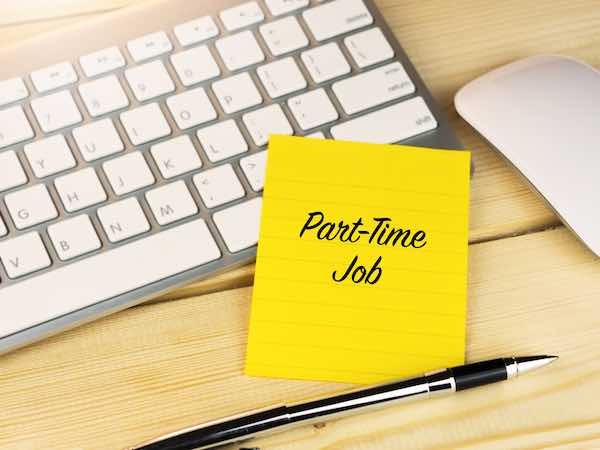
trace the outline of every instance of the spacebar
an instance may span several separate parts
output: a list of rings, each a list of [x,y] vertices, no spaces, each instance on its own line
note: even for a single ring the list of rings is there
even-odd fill
[[[150,236],[123,246],[57,269],[0,290],[0,338],[60,316],[131,291],[204,264],[219,258],[221,254],[204,220],[200,219]]]

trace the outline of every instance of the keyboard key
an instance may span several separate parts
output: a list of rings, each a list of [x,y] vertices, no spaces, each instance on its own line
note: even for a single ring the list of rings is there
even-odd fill
[[[248,151],[248,144],[240,131],[234,120],[227,120],[201,129],[197,131],[197,137],[209,160],[214,163]]]
[[[362,0],[335,0],[325,4],[311,8],[303,12],[303,18],[317,41],[322,41],[363,27],[371,24],[373,19],[369,11]]]
[[[48,227],[48,234],[59,258],[63,261],[67,261],[72,259],[92,252],[101,248],[101,243],[89,217],[85,214],[53,224]]]
[[[78,79],[76,72],[70,62],[62,62],[45,68],[34,71],[30,76],[34,86],[38,92],[42,93],[61,87],[75,83]]]
[[[149,63],[126,70],[125,75],[127,81],[137,100],[141,102],[175,91],[175,86],[162,61],[157,60]]]
[[[344,43],[358,67],[363,68],[391,59],[394,55],[394,51],[379,27],[378,27],[357,33],[344,39]]]
[[[163,178],[169,179],[201,168],[202,162],[189,136],[187,135],[182,135],[167,141],[152,146],[151,153],[158,168]]]
[[[248,73],[244,72],[234,76],[217,81],[213,83],[212,88],[223,109],[226,114],[230,114],[261,104],[263,100],[253,81]]]
[[[309,0],[265,0],[267,7],[273,16],[277,16],[291,12],[300,9],[309,5]]]
[[[79,85],[79,92],[88,112],[93,117],[97,117],[129,106],[129,100],[115,74]]]
[[[136,39],[132,40],[127,43],[127,47],[134,61],[138,63],[171,51],[173,48],[172,44],[164,31],[161,31],[152,33]]]
[[[132,144],[136,146],[167,136],[171,134],[171,129],[157,103],[151,103],[123,113],[119,116],[124,127]]]
[[[258,5],[256,1],[251,1],[222,11],[220,15],[221,20],[228,31],[232,31],[257,23],[264,21],[264,14]]]
[[[303,75],[292,57],[288,57],[259,67],[258,66],[257,73],[265,89],[271,98],[277,98],[303,89],[307,87],[307,83]]]
[[[248,113],[243,116],[243,121],[256,146],[260,147],[266,145],[271,134],[293,135],[293,130],[288,120],[282,110],[280,105],[273,104],[266,107]]]
[[[124,145],[111,119],[107,118],[84,125],[73,130],[73,137],[85,161],[89,162],[124,151]]]
[[[27,183],[28,179],[26,174],[15,152],[11,150],[0,153],[0,192],[20,186]]]
[[[167,105],[178,127],[183,130],[208,122],[217,118],[217,114],[213,106],[204,89],[200,87],[167,98]]]
[[[140,235],[150,230],[150,225],[138,201],[134,196],[98,209],[97,214],[99,219],[110,242],[115,243]]]
[[[243,197],[245,193],[244,189],[230,164],[224,164],[198,174],[194,176],[193,181],[203,201],[207,208],[213,208]]]
[[[78,108],[74,101],[70,92],[66,90],[32,100],[31,105],[33,111],[40,126],[45,133],[49,133],[82,122],[82,117]]]
[[[182,135],[167,141],[152,146],[151,151],[154,160],[160,171],[162,176],[166,179],[172,178],[201,168],[202,162],[191,140],[188,135]]]
[[[149,191],[146,195],[146,199],[157,222],[162,226],[166,225],[191,216],[198,213],[198,208],[183,180],[178,181]]]
[[[51,220],[57,217],[58,213],[46,187],[42,184],[38,184],[15,192],[10,193],[5,196],[5,203],[16,227],[20,230]]]
[[[342,52],[337,44],[333,42],[301,53],[301,58],[309,73],[314,82],[318,84],[346,74],[350,73],[351,68]]]
[[[183,85],[187,87],[218,76],[222,73],[207,46],[200,46],[172,55],[171,61],[179,78]]]
[[[9,278],[15,279],[48,267],[51,265],[51,261],[43,243],[38,233],[32,232],[0,243],[0,258]],[[37,297],[38,302],[40,297]]]
[[[26,86],[21,78],[12,78],[4,81],[0,81],[0,107],[4,106],[9,104],[26,98],[29,96],[29,92]]]
[[[103,164],[103,169],[115,194],[120,196],[154,184],[155,179],[150,169],[141,152],[137,151],[108,161]]]
[[[265,24],[260,27],[260,32],[269,49],[274,56],[279,56],[292,51],[308,46],[309,42],[304,32],[300,26],[295,16],[289,16],[282,19]]]
[[[0,217],[0,237],[2,237],[8,234],[8,231],[4,222],[1,216]]]
[[[66,140],[62,134],[58,134],[53,136],[27,144],[24,148],[25,155],[36,177],[42,178],[53,175],[72,168],[76,166],[76,161]]]
[[[15,106],[10,108],[0,111],[0,149],[29,139],[34,137],[34,132],[21,106]]]
[[[251,31],[244,31],[239,33],[217,40],[215,45],[220,55],[226,66],[230,71],[234,71],[264,61],[265,57],[254,35]]]
[[[71,213],[103,202],[107,200],[107,196],[94,169],[90,167],[63,176],[56,179],[54,183],[60,198],[66,211]]]
[[[259,192],[263,189],[264,185],[267,151],[264,150],[240,159],[240,165],[249,183],[254,191]]]
[[[335,83],[332,85],[332,89],[347,115],[351,115],[382,104],[405,96],[415,92],[415,87],[400,62],[394,62],[389,64]]]
[[[234,253],[248,248],[257,244],[259,231],[260,219],[260,213],[262,205],[262,198],[258,197],[217,212],[213,216],[213,220],[226,245],[230,252]]]
[[[299,95],[288,100],[288,105],[298,124],[304,130],[308,130],[335,120],[339,118],[337,111],[325,91],[322,88]]]
[[[438,123],[421,97],[416,97],[337,125],[331,128],[331,134],[335,139],[340,140],[389,144],[398,142],[436,128]]]
[[[0,303],[5,308],[10,309],[11,314],[0,314],[0,336],[6,336],[18,331],[120,295],[165,279],[203,265],[219,258],[221,254],[204,220],[200,219],[157,233],[117,248],[93,256],[7,287],[0,290]]]
[[[174,32],[180,45],[184,47],[199,43],[216,36],[219,34],[219,30],[211,16],[206,16],[175,26]]]
[[[121,51],[115,46],[109,48],[103,49],[81,57],[80,60],[80,64],[85,75],[89,78],[106,73],[121,67],[124,67],[126,63]]]

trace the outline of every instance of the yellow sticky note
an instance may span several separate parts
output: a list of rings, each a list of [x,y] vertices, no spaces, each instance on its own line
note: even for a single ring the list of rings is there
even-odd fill
[[[269,148],[245,371],[248,375],[359,383],[373,383],[463,363],[465,347],[470,153],[463,152],[280,136],[271,136]]]

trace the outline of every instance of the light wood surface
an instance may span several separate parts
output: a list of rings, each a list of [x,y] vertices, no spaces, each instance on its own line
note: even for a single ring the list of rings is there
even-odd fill
[[[506,354],[557,353],[562,358],[549,369],[516,381],[441,399],[401,406],[297,430],[255,442],[262,450],[323,449],[521,449],[600,449],[600,262],[565,230],[546,206],[526,186],[457,116],[451,105],[454,92],[473,77],[516,58],[538,53],[560,53],[578,57],[600,68],[600,8],[595,0],[519,1],[420,1],[378,0],[380,8],[439,102],[444,106],[462,142],[472,150],[477,170],[472,183],[470,269],[467,359],[474,360]],[[0,357],[0,449],[116,449],[192,423],[279,402],[289,402],[342,389],[342,385],[244,377],[242,371],[251,288],[253,266],[248,266],[207,281],[188,286],[155,301]],[[143,3],[143,0],[29,0],[25,2],[2,2],[0,9],[0,45],[8,45],[129,5]]]

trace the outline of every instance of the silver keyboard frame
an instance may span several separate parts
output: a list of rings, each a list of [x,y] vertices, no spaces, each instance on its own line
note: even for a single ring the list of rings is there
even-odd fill
[[[146,103],[158,102],[173,131],[170,136],[136,147],[131,145],[118,118],[123,109],[99,118],[111,117],[128,152],[141,149],[158,182],[144,190],[119,198],[107,188],[108,201],[72,214],[65,213],[52,181],[65,173],[43,179],[59,211],[59,217],[52,221],[21,231],[15,229],[3,200],[5,194],[24,188],[26,184],[0,194],[0,212],[9,231],[0,241],[36,230],[41,236],[53,262],[51,270],[131,242],[161,231],[201,217],[205,220],[223,255],[221,259],[48,321],[0,339],[0,354],[140,303],[179,287],[252,262],[256,254],[256,246],[233,254],[228,251],[211,218],[212,213],[260,195],[254,192],[242,172],[238,162],[240,158],[265,149],[255,145],[241,122],[241,115],[274,103],[280,103],[297,136],[321,131],[330,139],[329,127],[349,119],[331,91],[331,83],[388,64],[392,59],[362,70],[357,67],[342,42],[345,37],[361,30],[356,30],[329,40],[337,42],[352,67],[351,74],[316,85],[312,81],[302,64],[298,64],[309,85],[305,89],[272,101],[263,88],[256,74],[256,67],[278,58],[272,58],[259,33],[255,34],[267,59],[258,64],[233,72],[227,71],[214,48],[214,40],[232,33],[226,32],[217,13],[246,0],[227,0],[190,2],[186,0],[167,0],[108,14],[101,19],[26,44],[0,53],[5,68],[0,68],[0,79],[22,76],[32,95],[17,104],[26,105],[37,96],[28,76],[32,70],[65,60],[72,61],[80,80],[69,88],[74,92],[79,84],[89,79],[83,74],[78,61],[79,56],[113,45],[118,45],[126,59],[126,66],[109,73],[117,74],[130,100],[129,110]],[[183,131],[178,129],[166,108],[165,98],[186,91],[169,62],[170,55],[183,49],[174,36],[173,26],[208,14],[212,15],[220,30],[220,35],[197,45],[208,44],[222,72],[221,76],[194,86],[204,86],[218,113],[217,120]],[[164,181],[149,153],[150,146],[183,134],[188,134],[199,151],[204,170],[230,161],[247,194],[243,199],[209,210],[204,206],[191,180],[197,171]],[[160,29],[165,31],[173,43],[173,52],[154,59],[162,59],[176,86],[176,91],[142,103],[138,103],[124,80],[123,71],[135,65],[125,47],[126,41]],[[392,33],[372,0],[364,0],[374,18],[374,23],[362,29],[379,26],[395,51],[395,60],[400,61],[416,87],[415,93],[352,116],[354,118],[421,95],[439,124],[436,129],[401,142],[406,145],[463,150],[444,116],[406,54]],[[100,250],[64,263],[59,260],[45,230],[50,224],[80,214],[89,215],[103,244]],[[108,242],[95,213],[97,208],[131,196],[137,197],[152,227],[150,232],[116,244]],[[148,190],[183,179],[199,206],[200,214],[163,227],[158,226],[144,199],[144,194]],[[213,164],[206,157],[195,136],[195,130],[225,119],[234,118],[249,146],[249,152]],[[340,120],[304,133],[298,126],[285,103],[288,98],[317,87],[324,87],[340,116]],[[225,115],[209,87],[215,81],[248,70],[264,99],[261,105],[230,115]],[[105,31],[115,26],[117,38],[95,36],[92,43],[68,44],[66,50],[52,51],[39,56],[34,64],[15,59],[21,52],[31,56],[47,47],[90,33]],[[77,148],[71,134],[72,129],[92,121],[78,95],[73,96],[84,118],[83,122],[52,134],[63,133],[72,150]],[[1,150],[16,150],[28,175],[29,185],[38,184],[25,159],[22,150],[24,142]],[[122,153],[90,163],[84,162],[78,151],[72,151],[79,165],[70,172],[86,167],[99,168],[105,161]],[[36,273],[11,281],[0,263],[0,289],[28,278],[35,277]],[[33,140],[44,136],[34,120],[29,106],[25,106],[25,111],[36,134]],[[262,24],[273,19],[263,2],[259,0],[266,17],[265,22],[244,28],[255,30]],[[316,43],[304,23],[300,22],[310,41],[308,49],[326,42]],[[110,186],[102,170],[96,170],[105,188]],[[283,56],[292,56],[297,60],[305,48]],[[313,1],[309,7],[326,2]],[[300,16],[302,10],[287,14]],[[0,305],[1,314],[6,305]],[[21,71],[11,72],[16,67]]]

